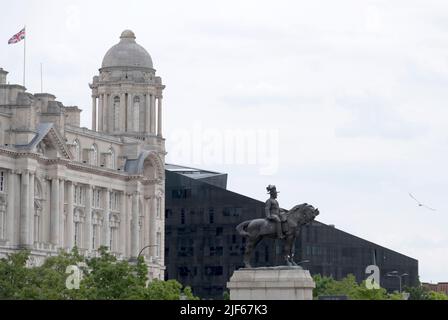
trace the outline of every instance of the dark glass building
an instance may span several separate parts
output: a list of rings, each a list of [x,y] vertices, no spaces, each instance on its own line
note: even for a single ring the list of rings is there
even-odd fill
[[[238,235],[235,230],[236,225],[245,220],[265,217],[263,202],[226,190],[227,174],[166,164],[166,235],[165,246],[166,268],[165,278],[176,279],[184,285],[191,286],[195,295],[207,299],[222,299],[228,281],[234,270],[243,266],[244,238]],[[353,273],[359,283],[368,276],[365,272],[367,265],[376,264],[380,270],[380,285],[390,291],[398,290],[399,284],[398,278],[385,276],[388,272],[397,271],[401,274],[408,273],[403,279],[402,286],[416,285],[418,281],[418,261],[414,259],[337,229],[333,226],[315,221],[311,224],[303,227],[296,242],[296,261],[302,261],[305,268],[310,270],[312,275],[319,274],[339,279]],[[272,240],[263,240],[258,246],[252,258],[253,266],[275,265],[282,262],[280,255],[280,244]]]

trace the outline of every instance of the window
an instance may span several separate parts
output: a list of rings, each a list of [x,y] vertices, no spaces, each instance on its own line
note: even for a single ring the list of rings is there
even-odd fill
[[[214,208],[209,208],[209,223],[212,224],[214,223]]]
[[[110,167],[111,169],[115,169],[116,167],[115,152],[113,148],[111,146],[109,149],[110,163]]]
[[[6,190],[6,172],[2,170],[0,172],[0,192],[5,192]]]
[[[92,202],[92,206],[95,208],[100,208],[101,202],[101,190],[99,189],[94,189],[93,192]]]
[[[85,197],[84,193],[84,189],[82,186],[76,185],[74,189],[75,192],[74,197],[74,203],[78,205],[84,205],[84,201]]]
[[[80,161],[80,144],[78,140],[76,138],[73,143],[74,156],[74,160],[76,161]]]
[[[119,192],[114,191],[110,193],[109,204],[109,208],[114,211],[119,211],[120,205],[120,196]]]
[[[181,211],[181,224],[185,224],[185,209],[182,208]]]
[[[95,249],[96,247],[96,236],[98,228],[97,224],[95,224],[93,225],[92,236],[92,249]]]
[[[161,233],[159,232],[157,232],[156,241],[157,241],[156,244],[157,245],[156,256],[159,257],[161,256],[161,244],[162,240],[161,237]]]
[[[120,197],[119,193],[115,193],[115,209],[118,210],[119,210],[120,204]]]
[[[218,276],[223,275],[223,267],[221,266],[206,266],[204,272],[206,276]]]
[[[134,131],[139,131],[139,123],[140,105],[140,98],[139,96],[135,96],[133,102],[134,102],[133,119],[133,127]]]
[[[161,199],[159,198],[157,198],[157,207],[156,212],[157,218],[160,218],[161,216]]]
[[[113,105],[113,109],[114,115],[113,113],[114,119],[114,129],[115,131],[119,131],[120,129],[120,97],[116,96],[115,95]]]
[[[98,164],[98,149],[96,145],[94,143],[91,147],[91,153],[92,151],[91,158],[91,165],[97,166]]]
[[[74,227],[75,228],[74,233],[74,243],[76,247],[79,247],[79,222],[75,222]]]
[[[183,199],[190,198],[191,196],[191,189],[176,189],[172,190],[172,198],[175,199]]]

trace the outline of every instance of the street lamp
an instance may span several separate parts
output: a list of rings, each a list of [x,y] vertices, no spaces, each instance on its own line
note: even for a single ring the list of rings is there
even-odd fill
[[[159,245],[148,245],[144,247],[140,250],[140,251],[137,257],[137,261],[138,260],[144,250],[151,247],[156,247]]]
[[[389,277],[397,277],[399,280],[399,293],[401,293],[402,289],[402,278],[409,275],[407,273],[399,274],[398,275],[398,271],[395,270],[395,271],[388,272],[386,275]]]

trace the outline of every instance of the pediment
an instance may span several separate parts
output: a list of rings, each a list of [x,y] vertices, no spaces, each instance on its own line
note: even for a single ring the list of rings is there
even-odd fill
[[[52,125],[47,127],[43,130],[39,130],[38,135],[32,145],[38,153],[48,158],[58,158],[70,160],[74,158],[70,151],[65,141],[56,128]]]

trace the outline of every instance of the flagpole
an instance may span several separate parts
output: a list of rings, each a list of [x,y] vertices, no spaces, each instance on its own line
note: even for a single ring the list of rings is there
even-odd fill
[[[26,25],[24,28],[25,32],[24,43],[24,52],[23,56],[24,54],[23,69],[23,86],[25,86],[25,82],[26,66],[26,40],[27,36],[26,31]]]

